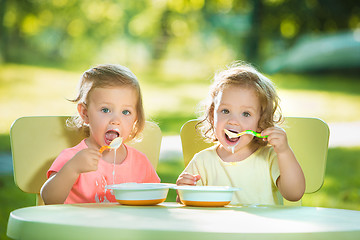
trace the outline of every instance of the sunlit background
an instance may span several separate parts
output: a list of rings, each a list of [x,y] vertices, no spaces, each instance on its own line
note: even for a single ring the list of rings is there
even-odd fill
[[[0,186],[2,213],[0,231],[5,231],[9,212],[13,209],[34,204],[34,198],[23,197],[13,183],[12,171],[7,168],[11,161],[9,131],[12,122],[22,116],[45,115],[76,115],[76,107],[65,99],[74,98],[79,78],[83,72],[94,65],[104,63],[117,63],[127,66],[138,76],[142,89],[147,119],[158,122],[165,136],[178,135],[181,125],[186,121],[198,116],[199,102],[205,98],[214,72],[236,60],[243,60],[251,63],[273,80],[277,87],[282,100],[281,106],[285,116],[304,116],[321,118],[330,125],[331,137],[325,184],[319,192],[304,198],[304,205],[356,209],[360,210],[360,138],[356,136],[360,131],[360,6],[353,0],[152,0],[47,0],[0,0]],[[160,160],[158,171],[163,180],[174,182],[183,167],[180,154]]]

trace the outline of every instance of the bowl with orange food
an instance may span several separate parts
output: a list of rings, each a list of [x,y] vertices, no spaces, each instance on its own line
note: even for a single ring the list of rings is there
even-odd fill
[[[183,204],[187,206],[206,207],[222,207],[230,203],[232,199],[234,192],[242,189],[226,186],[193,186],[186,185],[182,186],[178,186],[172,187],[177,190],[180,200]]]
[[[168,190],[173,187],[173,184],[161,183],[123,183],[121,184],[107,185],[105,189],[110,189],[115,196],[116,201],[123,205],[143,206],[148,205],[155,205],[161,203],[165,201],[168,193]]]

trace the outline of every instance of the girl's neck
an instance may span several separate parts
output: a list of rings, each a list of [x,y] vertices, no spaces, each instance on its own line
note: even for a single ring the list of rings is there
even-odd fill
[[[123,143],[119,148],[115,150],[116,149],[104,151],[102,157],[103,160],[109,163],[114,163],[114,157],[116,157],[115,162],[115,164],[119,164],[123,162],[126,159],[127,155],[127,150]],[[116,150],[116,154],[115,152]]]
[[[221,145],[217,148],[217,153],[220,158],[225,162],[238,162],[242,161],[246,159],[255,152],[258,148],[258,147],[251,144],[249,144],[249,145],[236,151],[233,154],[230,149],[225,146]]]

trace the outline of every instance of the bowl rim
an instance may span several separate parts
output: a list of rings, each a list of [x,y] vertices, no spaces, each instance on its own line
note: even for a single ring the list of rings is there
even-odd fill
[[[231,192],[243,190],[241,188],[237,188],[228,186],[194,186],[186,185],[183,185],[179,186],[174,186],[173,189],[180,190],[194,191],[211,192],[227,192],[231,191],[233,191]]]
[[[174,184],[166,183],[139,183],[132,182],[128,183],[124,183],[108,185],[105,186],[105,189],[120,190],[133,191],[144,190],[148,190],[167,189],[172,188]]]

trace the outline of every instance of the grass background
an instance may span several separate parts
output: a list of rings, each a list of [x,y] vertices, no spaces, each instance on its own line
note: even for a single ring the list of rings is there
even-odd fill
[[[9,130],[12,122],[16,119],[23,116],[48,115],[69,115],[76,114],[76,109],[74,105],[66,100],[75,96],[78,80],[85,69],[76,72],[68,70],[9,64],[0,66],[0,153],[10,153]],[[360,121],[360,82],[357,76],[346,76],[337,73],[327,74],[298,75],[292,74],[278,74],[269,77],[276,83],[281,100],[281,107],[285,116],[298,116],[319,117],[328,123]],[[142,87],[145,111],[148,119],[155,121],[160,125],[164,135],[177,135],[183,123],[192,118],[196,118],[198,110],[198,103],[206,97],[211,78],[213,73],[209,71],[190,75],[185,72],[181,74],[159,74],[151,72],[135,72],[139,79]],[[324,185],[317,193],[305,195],[303,199],[303,205],[360,210],[360,147],[329,148],[328,159]],[[14,209],[35,205],[35,196],[21,192],[14,183],[12,173],[0,174],[0,239],[6,239],[6,229],[9,213]],[[157,171],[163,182],[175,183],[178,175],[184,168],[181,158],[174,156],[173,158],[160,161]],[[175,201],[175,191],[170,190],[167,201]]]

